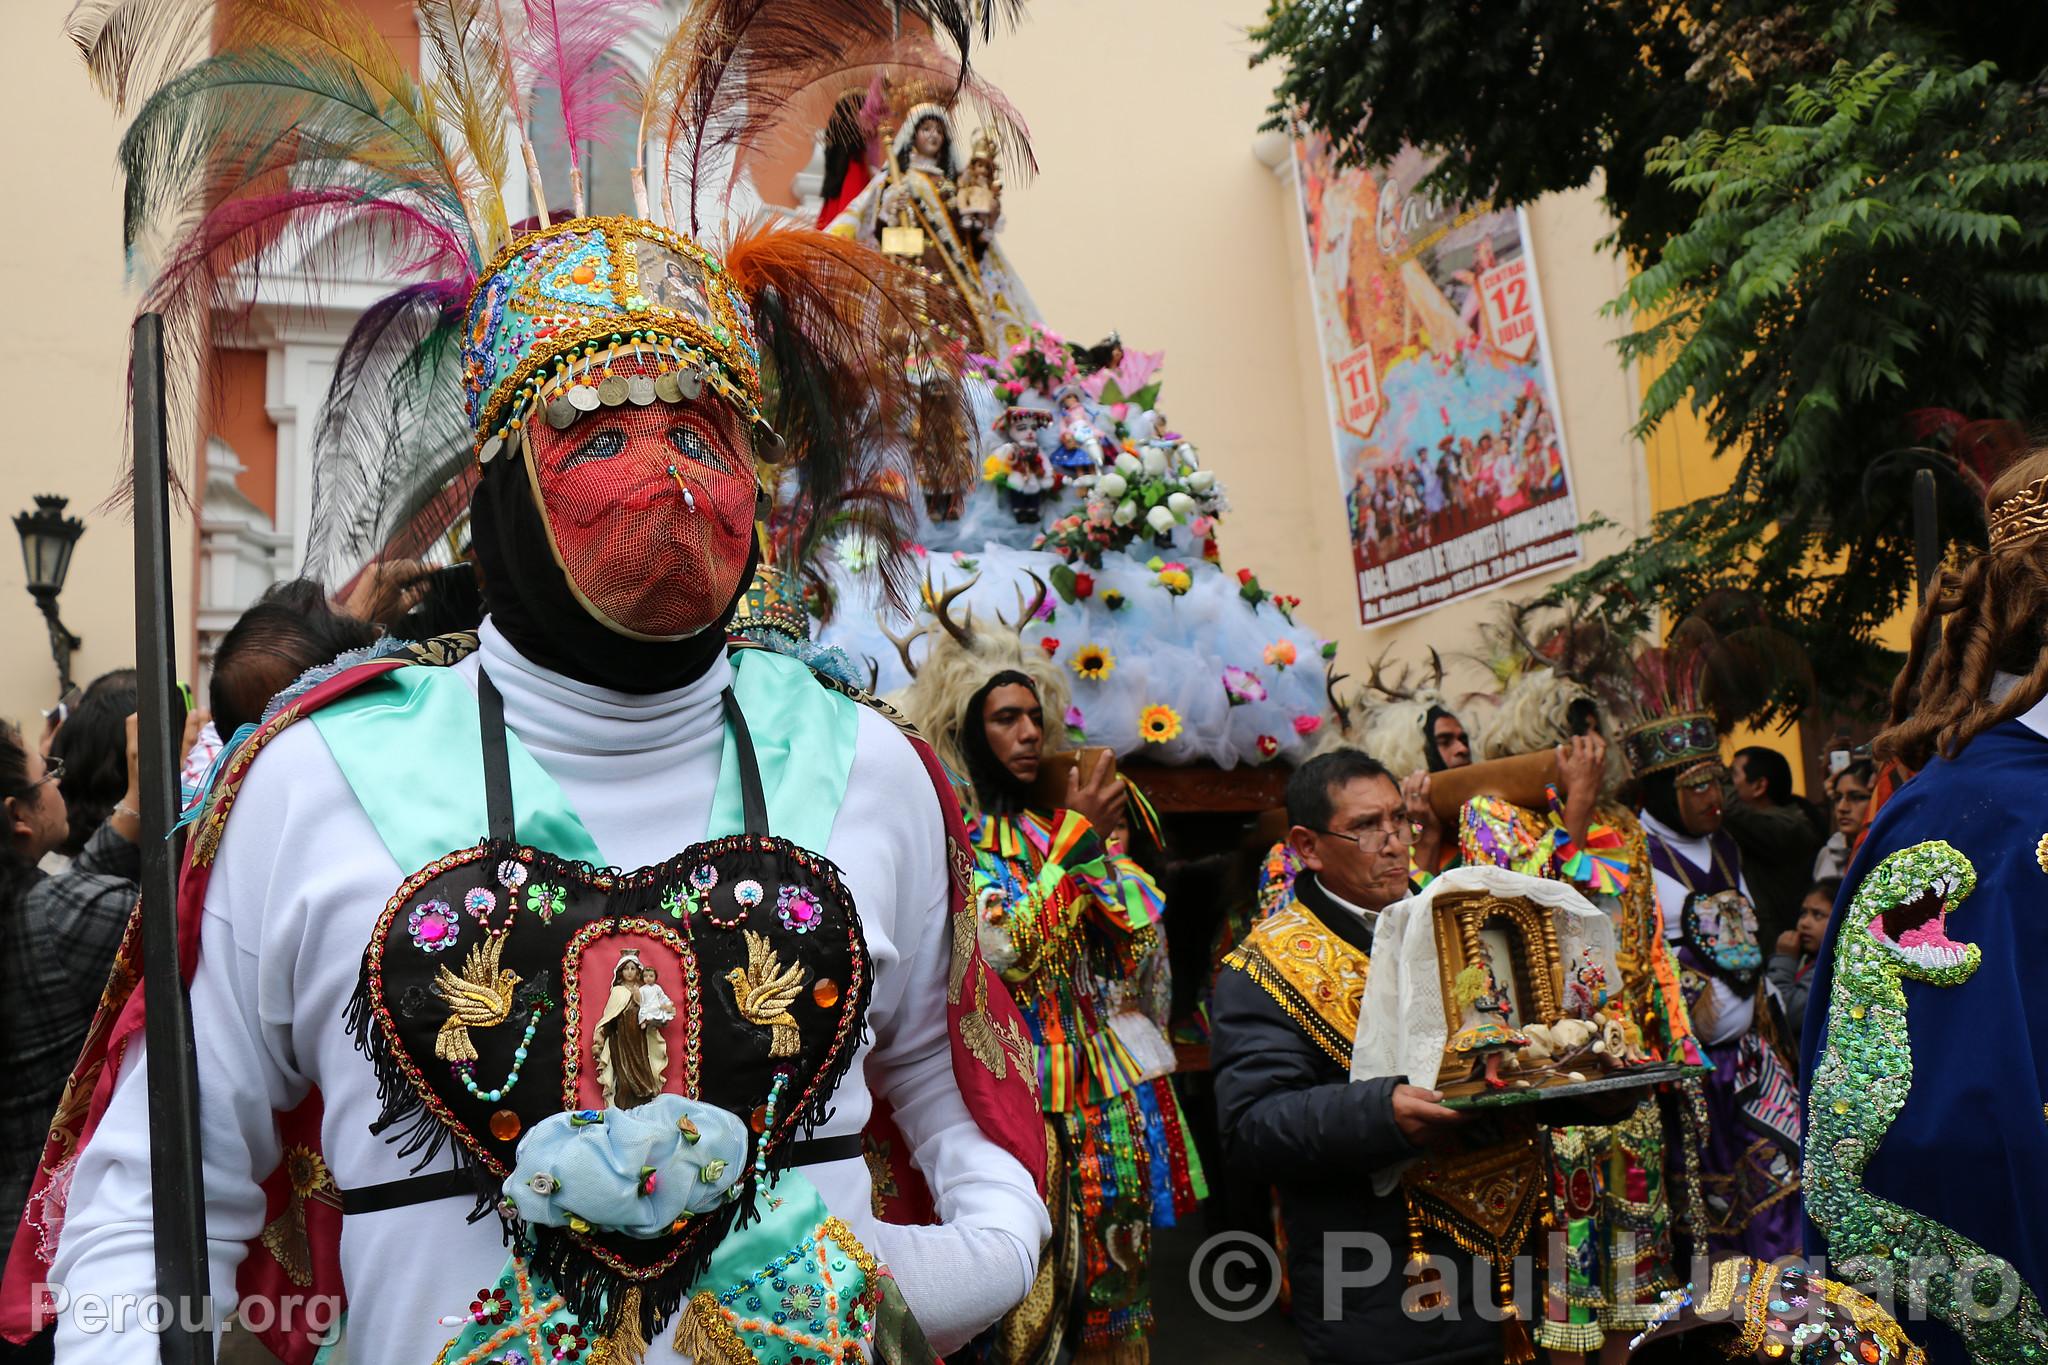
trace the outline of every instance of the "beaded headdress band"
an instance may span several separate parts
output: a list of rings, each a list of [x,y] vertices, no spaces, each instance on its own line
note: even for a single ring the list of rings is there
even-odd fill
[[[2044,476],[2003,500],[1992,512],[1989,519],[1989,548],[1997,550],[2048,531],[2048,476]]]
[[[1693,712],[1659,718],[1632,728],[1621,737],[1631,770],[1637,777],[1681,767],[1680,781],[1703,779],[1720,761],[1720,734],[1711,713]]]

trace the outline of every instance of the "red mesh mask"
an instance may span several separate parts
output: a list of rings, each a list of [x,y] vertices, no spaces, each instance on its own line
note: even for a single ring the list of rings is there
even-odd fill
[[[565,429],[556,430],[537,405],[526,424],[528,468],[553,550],[575,595],[604,626],[634,638],[665,641],[691,636],[717,621],[740,592],[753,534],[756,487],[739,413],[707,387],[696,402],[635,404],[629,401],[583,413]],[[608,370],[623,379],[657,373],[658,362],[628,357]],[[587,380],[595,385],[606,373],[600,369]]]

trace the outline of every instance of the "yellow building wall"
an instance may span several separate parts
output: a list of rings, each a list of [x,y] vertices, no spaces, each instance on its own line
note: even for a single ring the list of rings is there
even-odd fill
[[[131,665],[135,657],[132,539],[126,511],[103,507],[124,469],[127,339],[135,301],[125,287],[121,225],[121,183],[115,159],[119,123],[109,105],[90,85],[63,28],[70,0],[9,0],[0,6],[0,118],[14,132],[0,152],[0,177],[16,189],[0,254],[0,290],[14,323],[0,332],[0,372],[10,376],[13,393],[4,447],[0,447],[0,512],[8,521],[0,554],[0,639],[0,716],[39,734],[37,711],[54,701],[58,688],[41,618],[28,594],[12,517],[44,493],[64,495],[85,524],[59,604],[65,623],[85,641],[72,666],[80,685],[109,668]],[[189,515],[174,515],[172,557],[178,583],[180,676],[191,676],[190,585],[194,554]]]

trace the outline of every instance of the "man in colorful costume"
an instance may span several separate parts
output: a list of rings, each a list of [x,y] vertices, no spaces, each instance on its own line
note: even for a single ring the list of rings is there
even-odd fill
[[[1086,781],[1073,772],[1066,806],[1051,810],[1032,796],[1048,714],[1065,710],[1066,694],[1056,668],[1031,662],[968,616],[930,650],[902,702],[962,775],[975,860],[971,879],[984,951],[1016,995],[1038,1066],[1039,1098],[1064,1184],[1050,1198],[1056,1240],[1041,1270],[1041,1287],[986,1342],[988,1358],[1008,1362],[1054,1360],[1064,1347],[1081,1360],[1144,1361],[1151,1350],[1150,1229],[1190,1214],[1207,1191],[1186,1123],[1168,1078],[1135,1059],[1115,1024],[1123,983],[1139,980],[1163,945],[1145,887],[1127,888],[1102,836],[1122,820],[1129,796],[1121,778],[1106,763]],[[1079,1324],[1079,1342],[1065,1334],[1069,1315]],[[1014,666],[990,671],[992,655]]]
[[[1357,749],[1339,749],[1305,762],[1289,779],[1289,841],[1302,865],[1285,897],[1225,959],[1212,995],[1212,1068],[1225,1153],[1248,1176],[1277,1186],[1286,1234],[1296,1324],[1309,1359],[1319,1362],[1499,1362],[1502,1331],[1465,1300],[1451,1313],[1409,1314],[1399,1277],[1353,1288],[1338,1278],[1358,1267],[1325,1263],[1326,1250],[1362,1235],[1378,1236],[1387,1246],[1410,1246],[1410,1213],[1405,1197],[1374,1195],[1368,1173],[1414,1158],[1462,1121],[1432,1093],[1389,1076],[1357,1084],[1348,1079],[1378,913],[1407,894],[1412,830],[1400,792],[1386,768]],[[1536,1205],[1533,1169],[1509,1230],[1518,1249]],[[1415,1228],[1424,1253],[1449,1257],[1455,1246],[1446,1228]]]
[[[1557,747],[1559,780],[1548,788],[1547,809],[1529,809],[1495,796],[1474,797],[1460,811],[1458,842],[1463,864],[1486,864],[1571,885],[1613,920],[1619,982],[1575,981],[1575,964],[1566,963],[1568,999],[1576,986],[1585,1004],[1639,1031],[1643,1050],[1658,1059],[1702,1061],[1688,1025],[1676,972],[1664,940],[1645,835],[1634,815],[1608,798],[1608,763],[1594,692],[1539,651],[1513,660],[1513,673],[1487,726],[1487,760]],[[1548,1272],[1547,1304],[1533,1336],[1555,1362],[1596,1353],[1604,1359],[1625,1357],[1629,1337],[1648,1323],[1664,1293],[1681,1283],[1672,1237],[1665,1122],[1656,1096],[1645,1096],[1632,1115],[1608,1127],[1549,1128],[1545,1135],[1552,1230],[1564,1236]]]
[[[967,840],[932,752],[847,690],[766,649],[727,655],[726,628],[754,567],[758,446],[790,456],[812,513],[829,511],[875,431],[902,430],[959,359],[926,339],[967,320],[916,276],[822,233],[756,227],[719,251],[642,218],[574,218],[509,236],[495,111],[451,148],[435,108],[527,109],[533,73],[594,56],[546,49],[562,32],[536,23],[521,61],[487,9],[420,7],[444,72],[431,100],[349,5],[237,8],[202,67],[165,85],[137,114],[136,146],[204,146],[204,163],[277,172],[193,190],[203,209],[147,300],[177,318],[279,231],[327,231],[335,220],[409,223],[406,244],[448,275],[373,309],[342,352],[324,434],[379,445],[387,500],[417,510],[466,490],[490,614],[477,638],[444,637],[313,682],[229,757],[192,834],[178,908],[198,1053],[211,1285],[222,1303],[263,1247],[293,1284],[349,1299],[350,1355],[376,1362],[639,1361],[929,1360],[1006,1311],[1028,1289],[1048,1226],[1034,1175],[1044,1159],[1014,1010],[979,956],[966,892]],[[7,1280],[6,1329],[20,1332],[45,1277],[79,1298],[150,1294],[154,1276],[141,1000],[125,954],[56,1124]],[[701,119],[734,144],[734,118],[804,84],[786,65],[790,23],[808,25],[826,67],[887,42],[888,16],[840,15],[703,3],[655,59],[674,116],[689,227],[718,204]],[[859,1133],[886,1108],[943,1224],[881,1223]],[[153,1359],[149,1332],[89,1332],[67,1313],[57,1335],[67,1361]],[[286,128],[333,130],[350,95],[374,91],[384,135],[282,138]],[[428,447],[457,402],[466,410],[465,460],[448,470]],[[130,186],[143,220],[178,207],[168,174]],[[237,118],[201,133],[193,121],[224,90]],[[289,1362],[308,1357],[303,1331],[270,1335]],[[569,128],[593,92],[559,82]],[[436,414],[440,426],[390,428],[391,414]],[[243,1292],[286,1289],[258,1272]]]
[[[2048,811],[2041,774],[2048,769],[2048,596],[2048,455],[2023,460],[1991,487],[1988,548],[1931,584],[1877,751],[1914,772],[1875,818],[1846,878],[1814,973],[1806,1031],[1806,1247],[1848,1279],[1902,1305],[1924,1297],[1926,1317],[1909,1325],[1936,1365],[2048,1360],[2048,1122],[2048,1021],[2039,1003],[2039,967],[2047,961]]]
[[[1713,1073],[1685,1086],[1696,1091],[1687,1141],[1700,1149],[1700,1191],[1689,1219],[1698,1252],[1736,1252],[1768,1259],[1789,1253],[1796,1243],[1799,1200],[1797,1081],[1779,1048],[1753,910],[1735,842],[1720,825],[1724,782],[1719,721],[1702,694],[1703,651],[1683,642],[1668,648],[1645,647],[1635,660],[1640,720],[1623,734],[1623,748],[1642,792],[1641,825],[1647,838],[1664,938],[1673,944],[1687,1019]]]

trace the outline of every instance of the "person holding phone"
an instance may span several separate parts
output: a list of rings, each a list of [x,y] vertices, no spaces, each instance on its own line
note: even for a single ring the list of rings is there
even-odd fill
[[[928,659],[906,704],[923,731],[958,753],[967,778],[962,798],[975,855],[971,884],[982,951],[1012,989],[1039,1061],[1038,1094],[1065,1178],[1046,1196],[1055,1231],[1032,1295],[991,1332],[992,1359],[1011,1362],[1139,1356],[1147,1349],[1152,1323],[1149,1283],[1151,1229],[1192,1213],[1207,1189],[1170,1081],[1132,1056],[1115,1026],[1125,983],[1137,980],[1163,945],[1142,896],[1129,897],[1106,840],[1120,825],[1131,797],[1109,754],[1085,750],[1074,764],[1052,764],[1046,750],[1049,703],[1065,710],[1056,672],[1038,678],[1020,668],[968,671]],[[964,702],[949,703],[934,684],[944,678],[979,680]],[[1035,790],[1043,771],[1064,773],[1058,806]],[[1066,1328],[1078,1322],[1078,1343]]]

